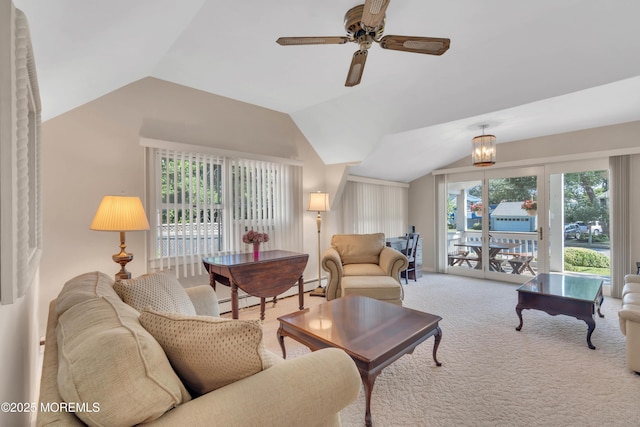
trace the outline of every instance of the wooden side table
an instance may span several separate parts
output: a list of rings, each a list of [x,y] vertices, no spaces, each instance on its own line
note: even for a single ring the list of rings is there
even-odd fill
[[[265,310],[265,297],[275,297],[291,288],[296,282],[298,283],[299,305],[300,310],[304,308],[304,288],[303,273],[310,255],[280,250],[261,251],[256,259],[252,253],[211,257],[203,259],[204,266],[210,275],[210,284],[215,291],[216,281],[231,287],[232,319],[238,319],[238,287],[251,296],[261,297],[261,320],[264,320]]]

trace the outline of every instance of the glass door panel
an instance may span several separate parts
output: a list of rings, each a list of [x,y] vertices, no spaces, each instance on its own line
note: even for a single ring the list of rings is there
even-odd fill
[[[492,177],[487,177],[489,215],[488,228],[488,242],[486,250],[488,261],[487,276],[501,280],[511,280],[521,282],[528,279],[519,276],[533,276],[538,273],[540,259],[539,250],[539,223],[540,219],[538,213],[542,208],[538,200],[539,192],[539,183],[543,183],[542,168],[524,171],[501,171],[503,174],[491,173]]]
[[[478,277],[483,277],[482,263],[472,248],[468,244],[482,245],[482,223],[483,207],[482,201],[483,181],[482,173],[472,173],[470,174],[457,174],[454,178],[448,177],[447,182],[447,193],[446,204],[447,208],[446,219],[446,237],[447,271],[467,276]]]
[[[595,161],[577,164],[563,164],[553,168],[548,175],[549,182],[550,231],[548,263],[550,271],[595,275],[607,279],[610,275],[609,205],[608,188],[609,182],[608,163]]]
[[[522,282],[546,268],[546,254],[541,258],[541,250],[546,253],[546,248],[540,246],[540,224],[547,220],[544,209],[543,186],[543,168],[508,169],[464,174],[447,175],[447,214],[446,228],[447,272],[469,276],[517,282]]]

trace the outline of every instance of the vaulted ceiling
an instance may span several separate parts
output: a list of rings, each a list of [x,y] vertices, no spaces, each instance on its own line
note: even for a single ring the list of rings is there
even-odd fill
[[[226,0],[120,0],[98,1],[68,0],[13,0],[29,19],[40,85],[45,121],[139,79],[151,76],[289,114],[326,164],[353,163],[352,174],[407,182],[470,154],[470,138],[480,133],[480,124],[489,124],[488,132],[496,135],[499,143],[600,126],[640,120],[640,1],[539,0],[527,2],[508,0],[392,0],[387,10],[385,34],[442,37],[451,38],[451,47],[442,57],[386,50],[375,44],[369,53],[361,84],[350,88],[343,86],[356,44],[282,47],[274,42],[279,36],[343,36],[345,12],[364,0]]]

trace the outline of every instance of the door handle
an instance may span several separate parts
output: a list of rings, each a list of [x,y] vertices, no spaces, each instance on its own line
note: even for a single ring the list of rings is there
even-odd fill
[[[539,227],[539,240],[543,240],[543,227]]]

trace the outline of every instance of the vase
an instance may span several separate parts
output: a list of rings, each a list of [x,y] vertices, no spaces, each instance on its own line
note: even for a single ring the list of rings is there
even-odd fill
[[[526,211],[529,216],[536,216],[537,212],[537,210],[530,209],[526,210]]]
[[[258,242],[254,242],[253,245],[253,252],[254,260],[258,260],[259,258],[260,243]]]

